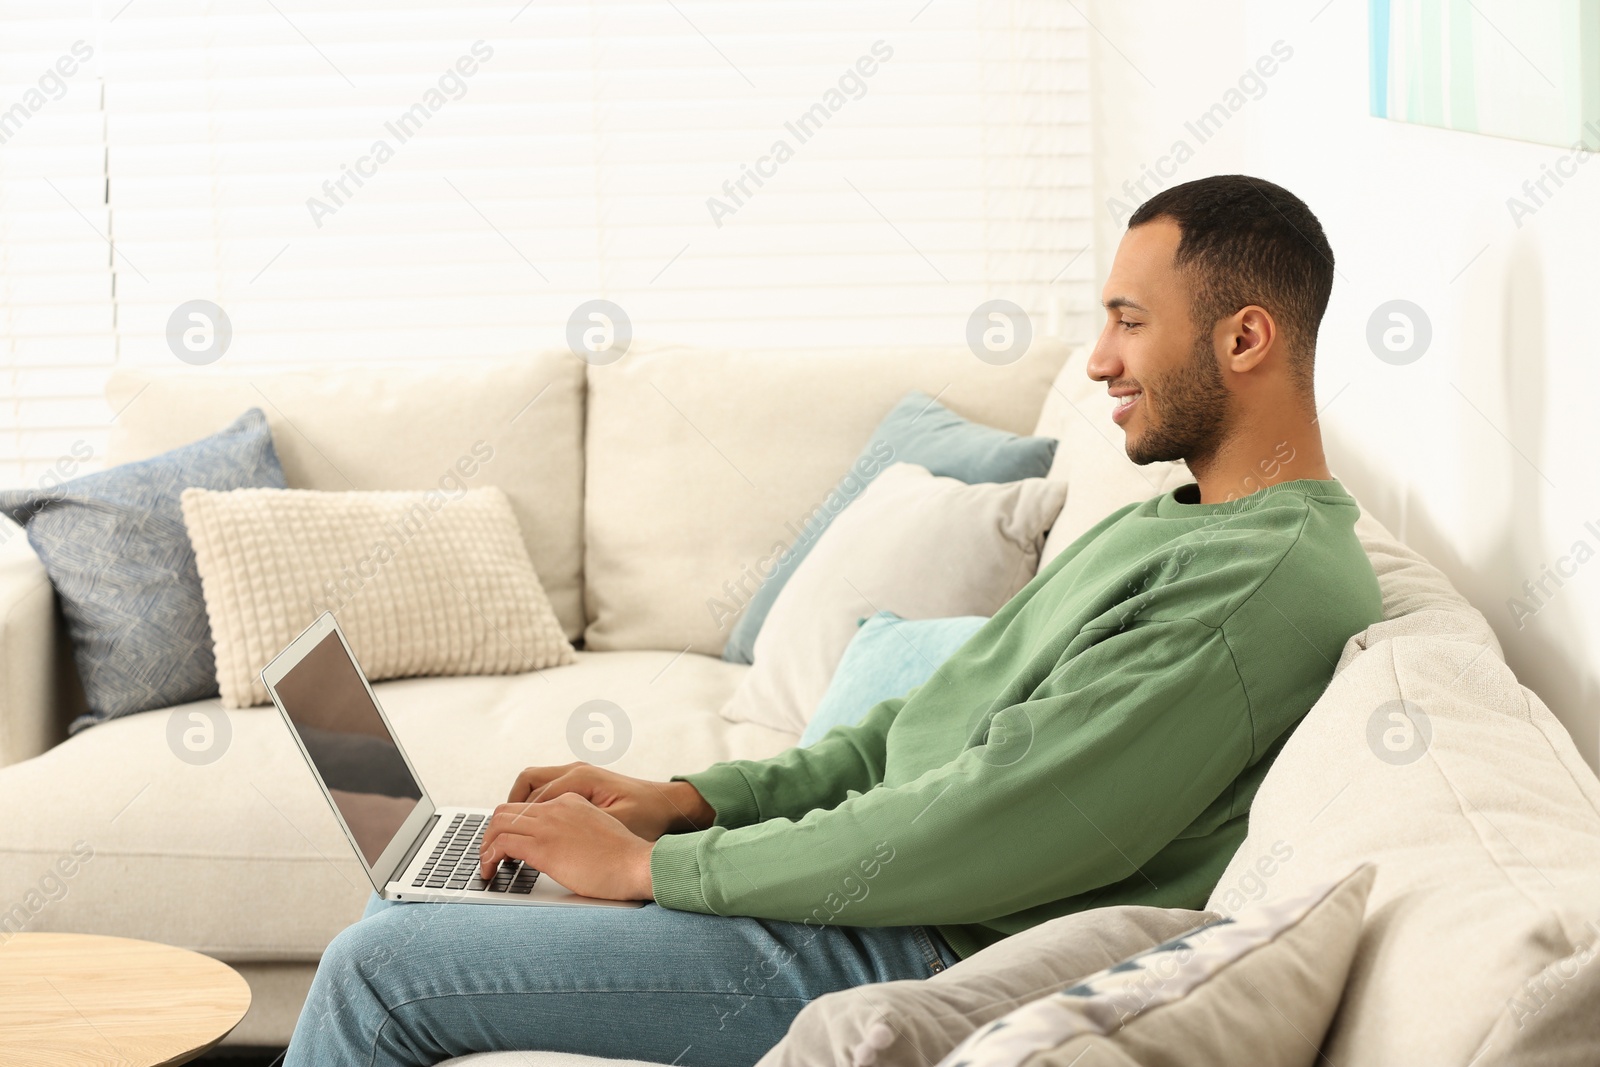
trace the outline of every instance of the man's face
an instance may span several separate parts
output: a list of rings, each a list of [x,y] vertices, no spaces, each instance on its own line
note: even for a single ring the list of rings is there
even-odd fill
[[[1197,330],[1192,320],[1190,284],[1172,265],[1182,232],[1171,219],[1157,219],[1128,230],[1120,244],[1102,294],[1108,318],[1087,367],[1090,378],[1107,383],[1108,392],[1119,400],[1112,417],[1124,430],[1126,455],[1137,465],[1214,454],[1228,427],[1231,395],[1221,372],[1211,330]]]

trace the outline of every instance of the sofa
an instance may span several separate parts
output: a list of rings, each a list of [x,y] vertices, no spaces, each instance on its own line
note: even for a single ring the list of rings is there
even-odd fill
[[[291,489],[427,489],[477,440],[493,442],[495,457],[477,478],[506,492],[549,600],[577,652],[575,663],[520,675],[399,679],[374,686],[437,804],[495,804],[522,766],[570,762],[567,717],[582,702],[603,697],[627,714],[632,740],[613,768],[655,778],[732,758],[763,758],[796,743],[796,735],[717,714],[748,668],[719,658],[728,625],[709,603],[728,598],[756,559],[785,541],[839,479],[886,410],[913,388],[981,424],[1060,439],[1051,476],[1067,482],[1067,504],[1057,524],[1084,529],[1113,508],[1182,483],[1182,465],[1135,468],[1123,457],[1102,389],[1084,376],[1085,351],[1042,338],[1018,361],[998,367],[963,349],[782,352],[636,348],[615,364],[591,367],[564,350],[496,361],[237,372],[217,367],[118,371],[107,388],[113,419],[108,464],[152,455],[214,432],[250,406],[264,409]],[[1588,960],[1600,929],[1600,785],[1550,711],[1509,672],[1489,623],[1428,563],[1365,514],[1356,528],[1381,580],[1385,619],[1349,641],[1328,690],[1284,747],[1253,805],[1250,834],[1212,901],[1249,884],[1251,900],[1272,901],[1362,860],[1378,867],[1344,997],[1320,1048],[1337,1064],[1522,1063],[1530,990],[1538,990],[1539,1040],[1595,1051],[1592,1011],[1600,985]],[[230,710],[228,751],[205,765],[178,759],[167,738],[173,709],[142,712],[63,736],[83,704],[49,581],[24,538],[8,527],[0,559],[0,809],[18,815],[0,828],[0,908],[28,899],[57,858],[86,844],[93,856],[27,917],[27,929],[134,936],[189,947],[229,963],[250,982],[253,1004],[228,1044],[286,1044],[323,947],[359,915],[371,888],[273,708]],[[1397,764],[1371,742],[1374,714],[1398,700],[1423,707],[1430,733],[1420,758]],[[600,1062],[561,1055],[483,1054],[454,1061],[482,1066]],[[1265,881],[1247,878],[1257,856],[1285,841],[1294,856]]]

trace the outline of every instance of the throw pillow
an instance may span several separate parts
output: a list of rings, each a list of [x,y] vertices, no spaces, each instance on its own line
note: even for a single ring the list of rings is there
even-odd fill
[[[1300,896],[1254,906],[1155,947],[1013,1011],[970,1036],[942,1062],[949,1067],[1019,1067],[1023,1065],[1065,1067],[1094,1050],[1089,1060],[1149,1067],[1231,1067],[1239,1062],[1310,1067],[1320,1059],[1319,1045],[1338,1006],[1357,943],[1376,867],[1365,864],[1343,877]]]
[[[773,571],[756,590],[734,626],[722,654],[726,661],[747,664],[753,662],[755,640],[780,592],[835,517],[889,464],[900,461],[925,467],[935,475],[950,477],[969,484],[1009,482],[1031,477],[1044,477],[1049,471],[1058,445],[1049,437],[1025,437],[969,421],[946,408],[921,391],[911,391],[890,411],[874,432],[857,461],[803,527],[786,553],[780,555]]]
[[[507,496],[497,487],[484,487],[449,496],[442,492],[322,492],[306,490],[185,491],[181,503],[196,557],[216,646],[217,682],[224,707],[235,708],[269,701],[258,672],[325,609],[336,614],[369,680],[422,675],[518,673],[572,662],[575,657],[538,579]]]
[[[721,712],[726,719],[758,723],[801,734],[832,679],[861,617],[881,609],[914,619],[993,614],[1034,577],[1045,533],[1061,508],[1066,486],[1037,477],[1001,484],[968,485],[953,478],[933,476],[926,468],[900,462],[887,468],[834,520],[779,595],[756,642],[756,661]]]
[[[180,511],[179,494],[188,487],[227,490],[245,487],[283,487],[284,479],[264,413],[253,408],[215,435],[151,458],[68,480],[52,489],[0,492],[0,512],[26,527],[29,540],[43,563],[59,598],[90,713],[75,720],[68,729],[73,733],[102,720],[202,699],[217,694],[216,671],[200,577]]]
[[[880,611],[861,621],[861,626],[852,638],[824,695],[798,742],[803,748],[821,739],[832,727],[858,724],[872,707],[886,699],[901,696],[937,677],[940,666],[989,619],[976,616],[908,621],[891,612]]]
[[[1048,921],[1000,941],[928,979],[871,984],[827,995],[809,1004],[792,1023],[784,1040],[761,1061],[761,1067],[812,1067],[823,1063],[844,1067],[930,1067],[980,1027],[1029,1002],[1048,995],[1089,974],[1218,918],[1215,913],[1139,906],[1117,906],[1079,912]]]
[[[1112,511],[1169,491],[1193,480],[1182,461],[1136,465],[1126,456],[1124,431],[1111,420],[1112,401],[1104,383],[1092,381],[1085,372],[1090,349],[1083,347],[1070,354],[1045,398],[1035,433],[1060,440],[1049,477],[1064,481],[1069,488],[1066,503],[1047,540],[1041,558],[1041,568]]]

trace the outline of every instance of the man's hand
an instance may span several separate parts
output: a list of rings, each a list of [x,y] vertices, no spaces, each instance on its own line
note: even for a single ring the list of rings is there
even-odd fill
[[[714,825],[715,811],[689,782],[653,782],[629,777],[585,763],[573,763],[564,766],[527,768],[519,774],[508,796],[508,803],[547,802],[564,795],[575,794],[618,820],[634,834],[647,841],[654,841],[664,834],[704,829]]]
[[[540,803],[510,803],[497,806],[482,839],[479,873],[487,882],[502,859],[521,860],[573,891],[586,896],[617,900],[653,900],[650,866],[651,843],[631,833],[620,821],[576,794],[568,793]]]

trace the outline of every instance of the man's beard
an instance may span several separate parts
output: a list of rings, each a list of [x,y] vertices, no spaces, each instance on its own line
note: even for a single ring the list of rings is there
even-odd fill
[[[1218,450],[1227,429],[1231,396],[1215,358],[1209,331],[1199,331],[1189,361],[1181,368],[1142,386],[1145,394],[1144,431],[1137,438],[1129,437],[1125,445],[1129,458],[1138,465],[1185,459],[1191,470],[1204,465]],[[1153,395],[1158,400],[1153,409],[1149,402]]]

